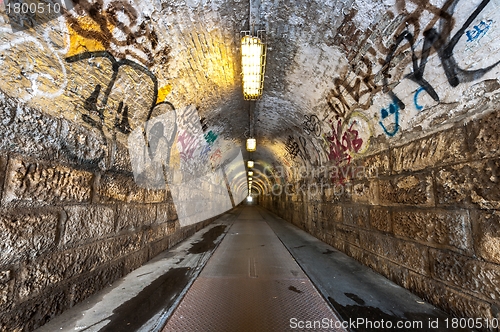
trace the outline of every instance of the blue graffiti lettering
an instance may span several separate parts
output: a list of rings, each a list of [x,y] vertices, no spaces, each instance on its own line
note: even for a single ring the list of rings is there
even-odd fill
[[[479,40],[486,35],[486,34],[492,25],[493,24],[493,20],[489,20],[487,21],[482,21],[477,25],[473,27],[474,28],[467,31],[466,30],[467,42],[479,41],[477,40]]]
[[[379,123],[383,129],[386,134],[391,137],[395,136],[396,134],[399,130],[399,112],[400,108],[397,101],[395,99],[389,106],[388,110],[384,108],[380,110],[381,114],[381,120]],[[384,125],[383,121],[391,115],[394,115],[394,125],[392,131],[389,131],[385,125]]]
[[[419,111],[423,110],[424,106],[420,105],[418,102],[418,98],[421,92],[425,91],[426,90],[422,87],[420,87],[416,92],[414,98],[414,103],[417,110]]]

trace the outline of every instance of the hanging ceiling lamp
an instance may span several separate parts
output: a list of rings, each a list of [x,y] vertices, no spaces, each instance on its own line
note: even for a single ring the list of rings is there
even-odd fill
[[[256,151],[256,139],[254,138],[248,138],[246,142],[246,150],[250,152],[252,152]]]
[[[263,40],[264,34],[264,30],[257,30],[257,36],[252,36],[250,31],[242,31],[241,46],[241,55],[243,94],[245,100],[255,100],[260,99],[262,95],[264,79],[266,56],[266,48]]]

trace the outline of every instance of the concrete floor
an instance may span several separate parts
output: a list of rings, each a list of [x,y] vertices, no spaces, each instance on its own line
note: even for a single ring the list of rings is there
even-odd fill
[[[346,330],[367,331],[453,331],[445,326],[447,315],[400,287],[340,252],[257,206],[241,206],[226,214],[179,245],[165,252],[104,290],[72,308],[36,331],[229,331]],[[312,329],[315,322],[320,328]]]

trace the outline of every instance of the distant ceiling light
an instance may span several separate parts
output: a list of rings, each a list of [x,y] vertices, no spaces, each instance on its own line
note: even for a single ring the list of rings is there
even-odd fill
[[[251,152],[256,151],[256,139],[254,138],[248,138],[246,142],[246,147],[247,151]]]
[[[248,160],[247,163],[248,168],[253,168],[254,166],[254,161],[250,160]]]
[[[254,179],[251,177],[249,177],[248,180],[251,181]]]
[[[242,70],[243,92],[245,100],[258,100],[262,95],[265,67],[266,54],[265,49],[265,45],[262,41],[264,31],[259,30],[256,37],[251,35],[251,31],[245,31],[241,33],[245,35],[241,38]]]
[[[251,177],[253,176],[253,171],[248,171],[248,176]]]

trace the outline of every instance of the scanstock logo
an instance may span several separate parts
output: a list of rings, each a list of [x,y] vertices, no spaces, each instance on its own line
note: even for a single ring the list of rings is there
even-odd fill
[[[180,225],[185,226],[222,214],[241,202],[245,198],[248,191],[245,174],[245,167],[242,155],[241,149],[234,149],[224,152],[223,158],[214,163],[214,159],[210,158],[214,143],[212,139],[207,141],[207,136],[203,131],[198,112],[194,106],[189,106],[181,110],[171,109],[160,115],[152,118],[141,127],[136,128],[129,136],[128,140],[129,152],[135,181],[138,186],[152,190],[168,189],[171,193],[177,212]]]

